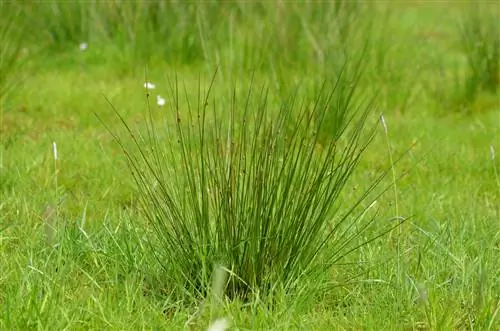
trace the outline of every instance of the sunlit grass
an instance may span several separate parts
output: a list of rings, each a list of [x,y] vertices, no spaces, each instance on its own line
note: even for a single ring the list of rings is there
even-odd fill
[[[479,83],[474,103],[462,98],[473,71],[460,41],[464,27],[485,24],[493,11],[460,11],[469,8],[458,2],[384,2],[371,6],[359,2],[340,22],[334,5],[277,1],[185,4],[146,2],[77,3],[47,2],[37,4],[2,2],[0,26],[9,26],[9,43],[0,45],[17,64],[0,63],[8,72],[0,77],[8,91],[0,105],[0,330],[48,329],[206,329],[217,321],[227,321],[230,329],[320,330],[359,329],[497,330],[499,315],[498,247],[500,240],[498,221],[500,213],[498,95]],[[167,182],[186,195],[173,195],[193,222],[196,205],[188,187],[201,188],[201,181],[181,186],[193,161],[205,160],[206,167],[191,173],[192,179],[210,171],[205,187],[221,189],[214,199],[209,213],[244,218],[246,212],[275,207],[244,201],[254,191],[253,197],[272,196],[273,191],[244,177],[224,176],[226,168],[238,169],[238,158],[249,155],[262,161],[259,168],[273,184],[279,159],[287,151],[301,161],[294,169],[313,174],[335,137],[340,137],[339,148],[347,141],[336,125],[343,117],[330,116],[316,148],[298,150],[276,138],[278,154],[265,157],[270,148],[250,150],[273,135],[255,135],[255,122],[240,125],[241,113],[246,109],[250,119],[259,115],[261,86],[268,86],[267,115],[274,120],[295,101],[295,113],[311,111],[324,81],[331,92],[347,54],[349,60],[364,60],[361,78],[352,70],[346,80],[358,83],[348,108],[372,111],[366,120],[377,132],[334,204],[346,212],[384,171],[391,169],[381,185],[389,189],[362,219],[372,224],[351,243],[362,243],[394,225],[396,215],[407,219],[393,234],[361,246],[343,259],[317,277],[296,274],[298,269],[282,267],[284,276],[264,262],[238,271],[238,264],[225,263],[214,273],[213,260],[189,274],[189,279],[202,280],[196,300],[174,295],[173,287],[180,291],[182,282],[173,281],[166,254],[140,203],[140,195],[120,148],[95,114],[132,150],[133,141],[106,101],[105,96],[135,131],[145,134],[154,122],[159,145],[170,157],[159,168],[174,171]],[[201,145],[197,118],[199,82],[209,81],[217,67],[216,83],[206,108],[205,137],[225,142]],[[305,200],[287,198],[279,189],[274,201],[289,202],[285,220],[300,219],[295,207],[308,205]],[[327,262],[344,238],[334,235],[310,264]],[[177,103],[186,145],[188,169],[182,166],[182,147],[176,144]],[[266,295],[257,288],[266,289],[270,279],[298,281]],[[304,261],[309,251],[300,252],[300,237],[282,236],[299,254],[294,261]],[[246,299],[233,295],[240,279],[253,284]],[[229,140],[240,144],[247,131],[246,149],[226,145],[229,126],[235,129]],[[188,268],[190,260],[178,247],[176,264]],[[254,78],[252,107],[244,107],[252,74]],[[206,251],[185,247],[197,264]],[[472,111],[458,114],[459,105],[452,100],[465,100]],[[329,117],[347,98],[332,98]],[[227,240],[216,238],[218,252],[227,253]],[[29,16],[29,28],[23,39],[16,36]],[[177,74],[180,94],[172,93],[171,78]],[[356,209],[356,213],[368,208],[377,191]],[[156,88],[149,91],[149,113],[144,82],[153,82]],[[22,8],[12,24],[4,14]],[[291,137],[298,122],[292,121],[284,131]],[[291,198],[301,193],[301,185],[292,185]],[[280,124],[269,119],[266,125],[269,133]],[[309,151],[316,161],[307,163],[301,153]],[[475,12],[473,24],[457,25]],[[286,251],[274,266],[286,265]],[[382,112],[387,126],[387,137],[379,118]],[[54,165],[53,141],[57,147],[57,161]],[[269,277],[257,281],[257,271]],[[336,23],[345,26],[339,36]],[[238,251],[224,261],[243,255]],[[429,91],[439,92],[429,101]],[[190,238],[174,238],[185,244]],[[361,48],[368,52],[357,57]]]
[[[22,73],[19,69],[20,65],[23,61],[23,43],[26,35],[25,30],[27,29],[25,21],[21,18],[21,9],[3,2],[0,5],[0,10],[2,14],[0,17],[0,44],[2,45],[0,49],[0,104],[4,103],[8,93],[17,87],[22,82]]]

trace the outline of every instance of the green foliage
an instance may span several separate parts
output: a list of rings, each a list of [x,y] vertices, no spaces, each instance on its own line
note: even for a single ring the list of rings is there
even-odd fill
[[[374,4],[356,1],[314,2],[284,2],[280,0],[249,2],[245,1],[223,2],[124,1],[114,0],[103,2],[73,1],[69,3],[58,1],[41,2],[21,5],[31,24],[36,28],[32,30],[32,38],[46,43],[53,52],[76,50],[79,43],[87,42],[90,48],[80,61],[92,64],[111,63],[123,73],[136,72],[139,66],[165,62],[174,66],[187,64],[211,70],[218,65],[221,79],[231,81],[250,72],[256,72],[273,77],[270,87],[285,98],[296,85],[322,84],[320,77],[326,77],[330,80],[336,79],[346,62],[362,59],[369,74],[364,76],[359,89],[378,93],[383,105],[404,108],[410,93],[400,93],[401,85],[408,85],[408,91],[417,81],[402,79],[404,62],[390,61],[399,50],[399,43],[387,37],[392,23],[384,17],[379,19],[372,13],[377,10]],[[390,6],[386,6],[387,18],[391,12]],[[102,55],[102,49],[108,49],[106,55]],[[400,100],[390,102],[401,95]],[[371,53],[365,56],[368,47]]]
[[[20,8],[13,4],[2,2],[0,4],[0,63],[0,102],[3,102],[9,92],[10,92],[21,82],[20,74],[18,70],[22,61],[22,51],[25,33],[25,22],[22,20]]]
[[[463,51],[467,58],[467,74],[466,79],[465,96],[468,100],[473,101],[479,91],[483,90],[495,93],[500,85],[500,23],[498,6],[489,6],[489,4],[481,4],[476,2],[472,2],[464,13],[460,26],[461,38],[461,44]]]
[[[500,24],[498,18],[499,13],[498,6],[487,3],[471,2],[461,8],[461,16],[459,22],[455,22],[458,35],[458,42],[461,53],[459,58],[444,59],[441,54],[436,54],[437,58],[439,78],[432,82],[429,89],[433,98],[437,101],[440,106],[448,110],[460,111],[470,113],[475,110],[482,109],[481,104],[490,97],[498,99],[498,87],[500,83]]]
[[[151,58],[169,61],[182,64],[199,62],[205,59],[204,39],[211,30],[206,27],[213,27],[217,19],[229,5],[219,4],[213,4],[208,2],[194,3],[184,3],[156,1],[122,1],[118,0],[102,2],[78,1],[69,2],[52,1],[27,4],[23,7],[29,18],[38,29],[34,34],[35,38],[42,37],[53,50],[60,50],[87,41],[96,52],[106,45],[113,45],[117,47],[112,62],[117,60],[124,66],[130,66],[138,62],[149,63]]]

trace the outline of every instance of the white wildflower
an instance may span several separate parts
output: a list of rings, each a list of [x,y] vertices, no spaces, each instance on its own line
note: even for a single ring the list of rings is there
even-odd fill
[[[87,50],[88,47],[88,43],[87,42],[84,42],[80,43],[79,48],[81,52],[82,50],[82,52]]]
[[[144,84],[144,88],[151,90],[156,88],[156,87],[153,83],[149,82],[145,82]]]
[[[157,95],[157,105],[161,107],[163,107],[165,105],[166,101],[166,100],[159,95]]]

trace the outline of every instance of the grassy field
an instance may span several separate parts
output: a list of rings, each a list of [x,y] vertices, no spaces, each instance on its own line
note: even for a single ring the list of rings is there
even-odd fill
[[[295,2],[283,1],[180,2],[142,1],[0,2],[0,151],[0,330],[159,330],[316,330],[498,330],[500,326],[500,90],[500,32],[498,3],[482,1],[478,6],[456,1]]]

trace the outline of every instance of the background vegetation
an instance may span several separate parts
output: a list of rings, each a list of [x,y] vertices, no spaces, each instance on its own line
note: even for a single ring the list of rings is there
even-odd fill
[[[500,185],[498,156],[500,120],[499,86],[500,40],[498,3],[429,2],[285,1],[177,2],[173,1],[82,1],[0,2],[0,105],[1,109],[0,240],[0,329],[206,329],[216,318],[225,317],[233,329],[433,329],[498,329],[500,300],[499,247]],[[366,142],[372,127],[375,135],[342,188],[328,217],[317,217],[326,230],[342,215],[347,215],[346,227],[323,246],[335,254],[339,242],[358,248],[338,261],[320,253],[317,263],[320,274],[299,275],[300,266],[287,270],[289,257],[310,258],[296,243],[302,228],[292,226],[281,238],[291,255],[280,254],[273,270],[268,255],[249,254],[254,262],[251,270],[224,264],[213,273],[215,258],[197,248],[206,238],[180,236],[178,242],[161,242],[163,233],[153,226],[159,210],[171,210],[172,204],[154,203],[155,191],[148,191],[149,176],[141,187],[128,170],[145,166],[140,150],[157,159],[156,171],[164,171],[166,190],[193,227],[204,224],[208,214],[196,214],[198,194],[175,194],[177,188],[215,170],[212,186],[221,189],[220,201],[232,197],[249,206],[245,210],[222,205],[210,211],[238,212],[238,227],[249,210],[257,222],[263,209],[257,185],[240,183],[241,195],[235,196],[222,170],[232,154],[269,162],[266,184],[287,184],[276,180],[281,158],[291,153],[299,161],[286,169],[307,174],[309,153],[331,156],[329,146],[339,146],[340,156],[351,141],[344,132],[358,132],[354,123],[345,122],[351,114],[362,116],[366,112],[362,141]],[[312,136],[298,119],[316,104],[325,112],[322,127],[303,150],[290,143],[269,157],[251,146],[265,146],[280,121],[287,118],[283,131],[296,140]],[[207,107],[207,136],[216,138],[232,127],[243,148],[222,151],[201,143],[197,113]],[[290,197],[270,192],[267,197],[301,210],[326,205],[328,200],[300,201],[297,186]],[[250,294],[242,298],[224,286],[226,279],[246,281]],[[233,114],[236,108],[269,124],[262,132]],[[179,139],[184,143],[165,154],[156,154],[150,143],[168,147]],[[211,167],[197,168],[199,151],[205,151]],[[124,123],[143,136],[137,149]],[[297,224],[291,215],[273,225],[276,231],[286,229],[279,224]],[[403,223],[375,241],[364,244],[405,219]],[[258,95],[267,90],[265,113]],[[181,279],[196,279],[193,287],[184,286]],[[179,115],[194,126],[178,126]],[[189,254],[193,254],[192,275],[185,277],[190,265]],[[215,251],[226,253],[222,237]],[[136,162],[127,163],[122,146]],[[309,243],[321,243],[321,230]],[[145,82],[153,82],[156,88],[144,89]],[[171,255],[177,246],[186,254]],[[370,186],[387,172],[375,189]],[[188,289],[188,296],[172,289]],[[212,85],[209,99],[202,98]],[[246,102],[249,90],[255,95]],[[118,120],[114,107],[125,121]]]

